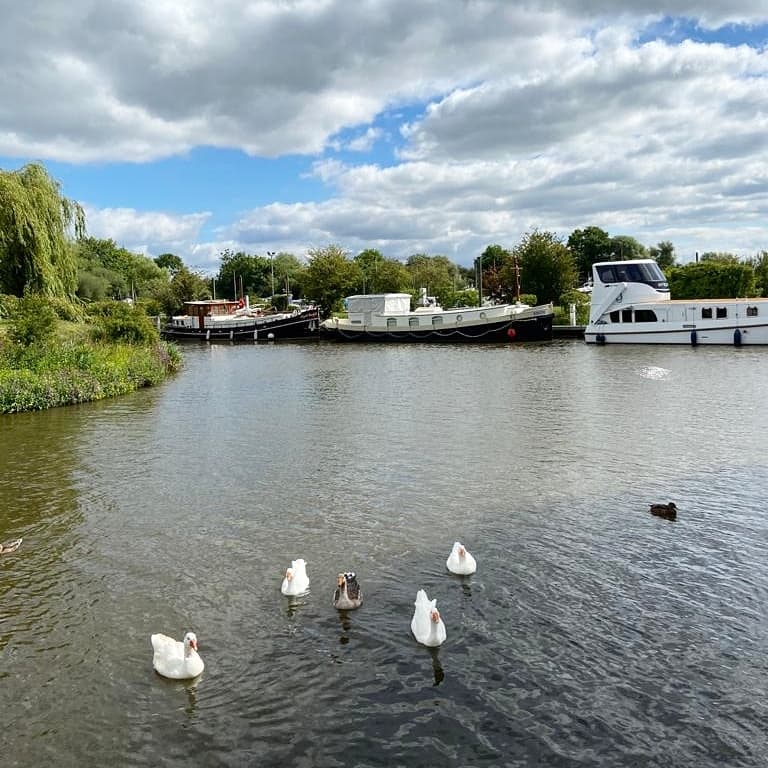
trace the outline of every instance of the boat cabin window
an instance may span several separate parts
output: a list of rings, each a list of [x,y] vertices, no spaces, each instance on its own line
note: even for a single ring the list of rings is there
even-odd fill
[[[652,310],[646,309],[638,309],[634,310],[634,317],[632,309],[625,309],[621,310],[615,310],[610,313],[610,318],[612,323],[653,322],[657,321],[656,313]]]
[[[702,319],[711,319],[712,317],[712,308],[710,307],[703,307],[701,311],[701,315]]]
[[[463,319],[463,318],[462,314],[458,314],[456,317],[456,321],[457,323],[462,321]]]
[[[716,310],[716,317],[719,318],[726,318],[727,316],[727,308],[725,307],[717,307]]]
[[[758,314],[758,307],[756,306],[747,306],[746,313],[747,316],[757,316]]]
[[[438,316],[434,316],[432,319],[432,323],[433,327],[440,326],[443,324],[443,318]]]
[[[629,282],[644,283],[656,289],[665,291],[669,289],[667,280],[657,263],[619,263],[617,264],[609,264],[595,267],[599,278],[602,282],[608,284],[622,282]]]
[[[387,318],[387,328],[392,328],[397,326],[397,322],[396,318],[392,317],[388,317],[390,318]]]
[[[410,319],[409,317],[409,326],[412,327],[418,327],[419,325],[419,318],[415,317],[411,317]]]

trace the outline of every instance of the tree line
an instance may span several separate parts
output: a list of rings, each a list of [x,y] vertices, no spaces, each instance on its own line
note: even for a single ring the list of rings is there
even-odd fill
[[[673,243],[665,241],[648,248],[631,236],[610,234],[595,225],[575,230],[565,240],[552,232],[535,229],[525,234],[516,246],[488,245],[469,268],[458,265],[444,255],[414,254],[404,261],[388,257],[373,248],[352,255],[336,244],[310,249],[306,262],[287,252],[246,253],[223,250],[217,273],[211,277],[187,267],[179,256],[168,252],[153,258],[128,251],[111,240],[88,237],[81,205],[62,196],[59,185],[40,164],[30,164],[17,171],[0,171],[0,294],[19,296],[32,292],[60,302],[88,302],[106,299],[135,298],[149,314],[175,314],[187,300],[246,297],[283,308],[291,298],[317,302],[325,315],[341,309],[344,297],[356,293],[408,292],[415,297],[424,288],[444,306],[473,306],[484,300],[566,304],[589,300],[575,288],[590,276],[593,262],[653,257],[667,274],[674,298],[693,298],[768,295],[768,251],[744,261],[729,253],[705,252],[695,264],[677,265]]]

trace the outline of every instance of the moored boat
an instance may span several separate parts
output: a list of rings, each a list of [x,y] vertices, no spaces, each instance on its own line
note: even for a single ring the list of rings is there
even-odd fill
[[[585,342],[599,344],[628,343],[651,344],[686,344],[757,345],[768,344],[768,298],[672,300],[667,280],[657,263],[651,259],[610,262],[598,262],[592,266],[593,274],[589,321],[585,329]]]
[[[347,298],[347,317],[326,319],[320,326],[321,335],[341,341],[454,342],[484,342],[539,341],[551,339],[554,310],[552,304],[532,306],[520,303],[444,309],[423,293],[423,305],[412,311],[410,307],[411,294],[397,293],[355,295]]]
[[[161,331],[164,338],[175,340],[191,339],[204,340],[263,341],[311,338],[317,338],[320,321],[318,308],[313,306],[282,313],[264,313],[260,310],[246,306],[242,302],[227,300],[185,301],[183,314],[172,317]]]

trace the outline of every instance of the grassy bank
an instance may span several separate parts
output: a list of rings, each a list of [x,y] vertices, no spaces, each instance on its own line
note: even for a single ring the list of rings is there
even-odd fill
[[[37,410],[97,400],[126,394],[142,387],[157,385],[183,365],[181,355],[174,345],[156,339],[143,343],[93,339],[92,328],[86,323],[60,323],[51,338],[25,345],[12,342],[7,324],[0,323],[0,414]]]

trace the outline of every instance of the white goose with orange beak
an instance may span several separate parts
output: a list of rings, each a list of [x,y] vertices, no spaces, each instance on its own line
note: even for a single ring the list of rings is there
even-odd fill
[[[171,679],[191,679],[200,675],[204,668],[204,662],[198,654],[198,645],[196,635],[192,632],[186,632],[183,643],[161,633],[151,634],[151,641],[154,653],[153,658],[153,667],[158,674]]]
[[[306,562],[302,559],[292,560],[291,566],[287,568],[285,574],[281,587],[282,594],[289,596],[296,596],[305,593],[309,588],[309,580],[306,569]]]
[[[476,560],[458,540],[454,544],[451,552],[446,562],[447,569],[453,573],[459,575],[469,575],[476,572],[477,567]]]
[[[446,639],[447,634],[444,623],[436,606],[436,599],[430,600],[424,590],[420,589],[417,593],[414,613],[411,623],[411,629],[414,636],[419,643],[429,647],[435,647],[441,645]]]

